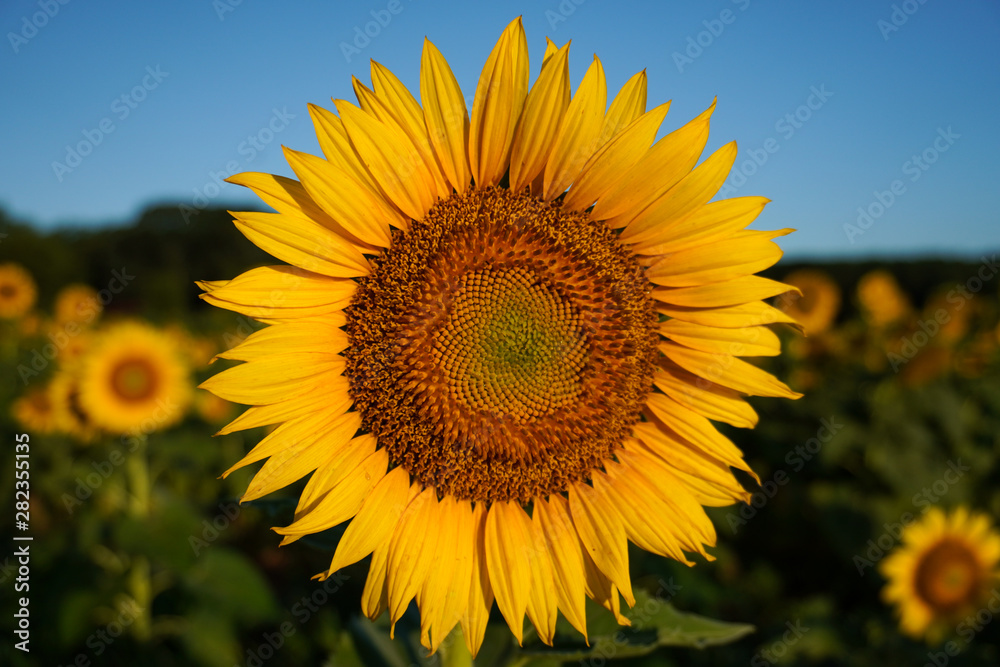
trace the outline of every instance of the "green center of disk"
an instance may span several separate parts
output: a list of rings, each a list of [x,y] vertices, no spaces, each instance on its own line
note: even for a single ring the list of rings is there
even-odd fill
[[[545,415],[575,399],[581,391],[581,373],[587,361],[587,343],[576,310],[550,286],[543,283],[533,271],[524,267],[515,266],[507,268],[486,268],[463,275],[447,321],[436,340],[434,354],[459,400],[472,409],[487,409],[498,415],[508,415],[519,421]]]

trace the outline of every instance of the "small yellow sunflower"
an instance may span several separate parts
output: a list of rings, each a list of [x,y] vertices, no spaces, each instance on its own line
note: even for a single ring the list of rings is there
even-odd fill
[[[164,429],[180,420],[189,405],[192,392],[189,370],[171,341],[157,329],[139,322],[122,322],[104,330],[80,364],[80,401],[84,410],[101,429],[117,433],[141,432],[148,433]]]
[[[58,430],[56,421],[55,408],[52,401],[48,386],[32,388],[14,402],[12,406],[12,415],[22,428],[31,433],[40,435],[53,433]]]
[[[900,287],[894,276],[890,272],[883,270],[873,270],[864,275],[859,281],[857,288],[857,296],[864,318],[877,327],[883,327],[902,320],[911,310],[909,299]]]
[[[80,326],[88,326],[96,322],[102,311],[103,307],[98,292],[88,285],[80,284],[71,284],[61,289],[57,295],[54,306],[54,313],[55,321],[59,326],[74,323]]]
[[[897,606],[902,632],[915,638],[926,636],[931,643],[940,640],[965,616],[978,610],[1000,581],[1000,537],[987,516],[970,512],[962,506],[948,516],[938,507],[929,510],[923,518],[904,529],[901,545],[881,562],[880,571],[889,580],[882,593],[886,602]]]
[[[207,391],[196,391],[194,397],[194,409],[198,416],[209,424],[221,424],[229,420],[233,417],[235,410],[233,404]]]
[[[245,362],[206,381],[202,386],[230,401],[253,406],[220,432],[281,424],[231,470],[266,459],[243,499],[256,499],[311,474],[283,543],[350,521],[325,576],[372,555],[361,607],[372,619],[387,609],[393,625],[415,597],[421,612],[421,642],[433,651],[458,623],[471,653],[478,652],[494,600],[519,643],[526,613],[543,641],[551,644],[558,611],[583,634],[585,596],[611,609],[621,623],[620,596],[633,605],[627,543],[683,561],[715,544],[716,533],[702,506],[724,506],[749,498],[730,468],[752,472],[734,443],[714,429],[711,420],[752,428],[758,419],[744,395],[799,397],[781,382],[737,357],[779,354],[779,338],[764,325],[793,320],[763,301],[791,288],[753,274],[777,262],[782,252],[772,240],[791,231],[745,231],[768,200],[746,197],[711,202],[733,165],[737,146],[728,143],[699,164],[715,105],[654,144],[669,104],[646,111],[646,73],[632,77],[608,107],[604,71],[597,57],[571,96],[567,52],[549,41],[538,78],[530,87],[527,42],[519,18],[505,29],[482,70],[470,118],[456,80],[441,53],[425,40],[420,77],[420,104],[387,68],[372,62],[372,89],[353,81],[360,106],[335,99],[338,114],[310,105],[324,159],[287,149],[286,156],[299,181],[255,172],[232,177],[278,211],[235,213],[236,225],[252,242],[291,265],[256,268],[229,281],[202,281],[205,301],[271,324],[220,356]]]
[[[30,273],[18,264],[9,262],[0,264],[0,319],[16,319],[28,313],[35,304],[37,293],[35,282]]]
[[[797,288],[800,292],[790,292],[782,296],[779,301],[779,307],[797,321],[807,334],[817,334],[828,330],[836,318],[840,308],[841,296],[838,286],[827,274],[819,270],[801,269],[786,276],[782,281]]]

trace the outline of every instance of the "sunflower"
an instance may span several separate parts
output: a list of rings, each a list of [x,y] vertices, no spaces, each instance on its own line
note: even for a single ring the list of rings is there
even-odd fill
[[[97,437],[98,430],[91,417],[81,405],[80,398],[79,378],[75,366],[62,368],[55,374],[48,387],[48,396],[52,409],[53,430],[60,433],[64,433],[83,443],[90,443]]]
[[[14,319],[25,315],[35,304],[37,293],[35,283],[30,273],[18,264],[9,262],[0,264],[0,319]]]
[[[138,322],[123,322],[110,327],[102,333],[80,364],[80,401],[84,410],[101,429],[117,433],[137,432],[148,433],[166,428],[179,420],[186,411],[192,393],[188,369],[172,342],[154,327]]]
[[[962,506],[947,516],[940,508],[934,507],[929,510],[921,520],[907,526],[902,535],[902,544],[880,564],[880,571],[889,580],[882,593],[885,602],[897,605],[901,631],[915,638],[925,636],[932,642],[938,640],[963,617],[976,612],[990,596],[1000,579],[1000,536],[985,515],[972,513]]]
[[[789,292],[779,299],[779,307],[797,321],[807,334],[817,334],[828,330],[838,314],[841,301],[840,291],[836,283],[823,271],[803,269],[791,273],[784,278],[784,282],[797,288],[799,292]]]
[[[758,421],[743,395],[798,397],[784,384],[737,356],[779,354],[779,340],[765,325],[793,319],[762,301],[792,288],[752,274],[776,262],[782,253],[772,239],[788,232],[744,231],[768,201],[754,196],[711,202],[737,155],[732,142],[699,163],[714,106],[653,144],[669,104],[645,112],[646,74],[632,76],[607,108],[604,70],[596,57],[571,97],[566,46],[548,43],[539,77],[530,88],[526,38],[519,18],[506,28],[485,64],[469,116],[453,73],[436,46],[425,40],[420,75],[421,105],[387,68],[372,62],[372,89],[354,80],[359,105],[335,99],[337,113],[309,106],[325,159],[286,149],[296,180],[254,172],[232,176],[278,211],[234,213],[236,225],[253,243],[292,265],[256,268],[230,280],[201,282],[205,301],[271,324],[220,356],[246,362],[216,375],[202,385],[227,400],[253,406],[220,432],[281,424],[228,472],[266,458],[243,499],[257,499],[310,474],[291,525],[274,529],[289,542],[350,520],[325,576],[372,555],[361,607],[372,619],[387,609],[393,626],[414,597],[421,611],[421,642],[433,651],[458,623],[471,653],[477,653],[494,600],[519,643],[526,613],[545,643],[551,643],[558,611],[584,635],[586,595],[610,609],[622,624],[620,596],[633,605],[627,542],[692,565],[686,554],[707,554],[717,535],[702,506],[723,506],[749,498],[730,467],[753,474],[735,444],[715,430],[710,419],[750,428]]]
[[[57,324],[62,325],[73,323],[86,326],[92,324],[99,316],[103,308],[98,292],[88,285],[80,284],[71,284],[61,289],[57,295],[54,306],[54,316]]]
[[[29,390],[14,402],[11,409],[12,414],[17,422],[27,431],[39,435],[52,433],[58,430],[55,415],[55,411],[48,387],[36,387]]]
[[[901,320],[910,312],[911,307],[907,297],[892,274],[884,270],[874,270],[865,274],[859,281],[857,288],[857,294],[863,317],[877,327],[884,327]]]

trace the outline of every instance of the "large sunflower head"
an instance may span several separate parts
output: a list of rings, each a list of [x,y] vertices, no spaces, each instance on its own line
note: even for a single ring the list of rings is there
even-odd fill
[[[84,410],[99,428],[116,433],[141,432],[145,434],[163,429],[177,422],[184,415],[191,398],[192,389],[188,368],[173,344],[165,335],[151,326],[138,322],[123,322],[111,326],[102,333],[81,361],[80,376],[80,402]]]
[[[235,213],[236,225],[250,240],[292,266],[260,267],[228,281],[203,281],[205,301],[272,324],[220,356],[244,362],[202,385],[225,399],[253,406],[221,432],[281,424],[232,469],[266,459],[243,499],[258,498],[310,474],[291,525],[275,529],[289,541],[351,520],[325,575],[372,555],[362,606],[371,618],[388,609],[393,624],[415,597],[421,610],[421,641],[432,650],[460,622],[470,651],[477,652],[494,600],[519,642],[526,613],[543,641],[552,642],[557,610],[585,634],[584,598],[590,596],[620,616],[620,597],[633,604],[626,542],[686,562],[717,539],[703,508],[748,498],[730,467],[750,471],[740,452],[709,420],[750,428],[758,421],[744,395],[797,397],[783,383],[737,357],[778,354],[778,337],[764,325],[793,320],[762,301],[791,288],[753,275],[781,257],[772,239],[788,232],[745,231],[768,201],[754,196],[712,202],[737,154],[731,142],[699,163],[714,106],[653,144],[668,104],[646,111],[646,74],[635,74],[608,106],[604,71],[597,57],[571,96],[567,50],[549,42],[536,83],[530,87],[526,39],[519,18],[506,28],[483,69],[469,117],[457,81],[437,48],[425,41],[420,76],[420,103],[386,67],[372,63],[372,88],[353,82],[359,105],[335,99],[336,112],[310,107],[324,157],[285,151],[297,180],[253,172],[230,179],[255,191],[276,213]]]
[[[18,318],[28,313],[35,304],[37,293],[35,282],[30,273],[19,264],[10,262],[0,264],[0,319],[13,319]]]
[[[992,526],[987,516],[970,512],[962,506],[947,516],[941,509],[933,507],[918,521],[905,528],[900,546],[881,562],[880,571],[889,580],[882,594],[886,602],[896,605],[902,631],[915,638],[925,637],[932,642],[940,640],[964,617],[979,610],[1000,582],[1000,535]]]

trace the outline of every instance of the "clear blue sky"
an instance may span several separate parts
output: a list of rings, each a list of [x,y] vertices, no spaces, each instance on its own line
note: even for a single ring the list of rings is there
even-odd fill
[[[216,194],[212,176],[231,168],[291,175],[279,145],[320,153],[306,109],[308,101],[332,108],[329,98],[352,98],[350,75],[369,81],[369,58],[392,69],[417,96],[421,42],[426,34],[445,54],[470,100],[482,65],[504,25],[523,14],[535,78],[547,35],[560,44],[572,38],[571,74],[575,88],[594,52],[602,58],[612,95],[634,72],[647,68],[650,106],[673,99],[663,131],[677,128],[719,97],[708,150],[735,139],[741,150],[729,193],[764,195],[774,200],[755,226],[800,230],[781,241],[790,257],[938,254],[970,255],[1000,246],[1000,168],[1000,5],[993,1],[871,0],[783,3],[758,0],[716,0],[694,3],[558,0],[535,2],[436,2],[432,0],[297,1],[209,0],[152,3],[88,0],[10,0],[0,8],[0,85],[3,91],[0,142],[0,205],[11,217],[48,229],[63,225],[123,224],[152,202],[194,202],[196,190],[213,196],[210,203],[238,207],[256,200],[243,189],[229,184]],[[377,17],[385,23],[358,53],[343,49]],[[89,156],[67,162],[67,147],[99,139]],[[859,206],[872,215],[861,234],[845,232],[844,225],[857,224]]]

